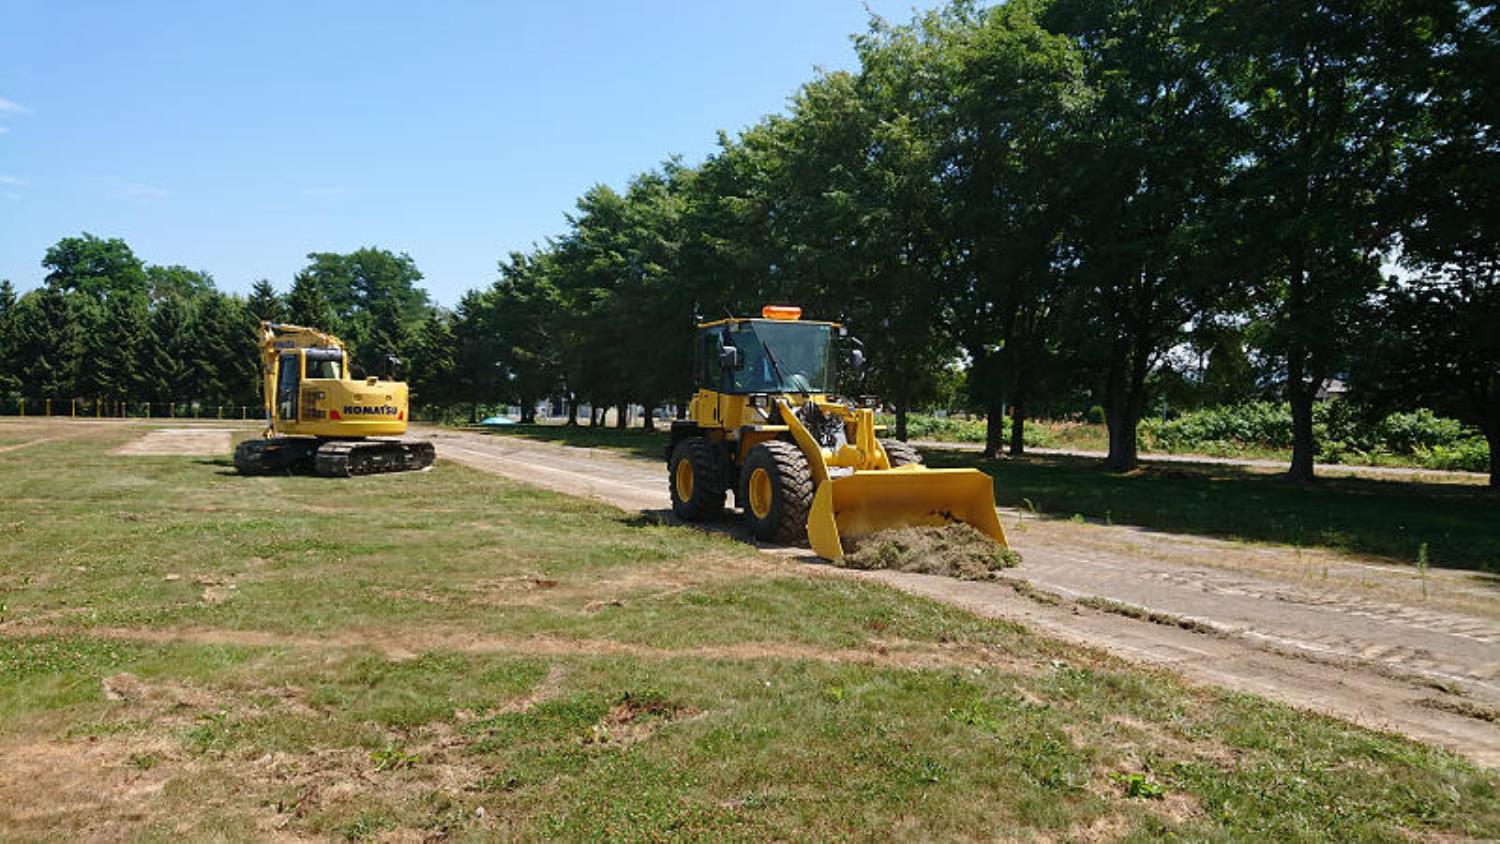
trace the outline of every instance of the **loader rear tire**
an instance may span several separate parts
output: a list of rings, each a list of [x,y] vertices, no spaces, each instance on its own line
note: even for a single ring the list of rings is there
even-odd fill
[[[669,465],[669,485],[673,512],[680,519],[691,522],[711,520],[722,515],[725,503],[726,486],[721,469],[722,461],[715,445],[704,436],[684,438],[674,447]]]
[[[815,491],[811,472],[806,458],[798,447],[790,442],[774,440],[757,445],[749,452],[742,466],[740,483],[743,495],[745,517],[756,539],[787,544],[805,541],[808,517]]]
[[[891,467],[895,468],[899,466],[914,464],[920,465],[924,462],[922,457],[915,447],[904,441],[892,439],[882,439],[878,441],[886,453]]]

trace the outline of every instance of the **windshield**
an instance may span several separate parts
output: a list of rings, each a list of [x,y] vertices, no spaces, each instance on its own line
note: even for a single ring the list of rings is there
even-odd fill
[[[736,392],[779,392],[822,393],[832,390],[834,370],[831,325],[773,320],[752,320],[735,324],[728,333],[728,340],[742,351],[743,365],[732,373],[732,389]]]

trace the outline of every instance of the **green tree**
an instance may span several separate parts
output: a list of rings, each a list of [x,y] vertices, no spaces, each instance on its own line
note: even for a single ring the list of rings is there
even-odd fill
[[[287,299],[287,315],[289,323],[335,333],[338,329],[338,321],[332,307],[324,296],[315,277],[305,272],[297,275]]]
[[[190,313],[186,331],[185,386],[191,396],[209,406],[247,406],[255,403],[259,358],[256,338],[251,329],[252,322],[242,301],[215,291],[197,299]]]
[[[254,283],[247,301],[247,308],[255,321],[285,322],[285,303],[270,282],[265,279],[260,279]]]
[[[104,239],[84,232],[81,236],[64,238],[48,249],[41,265],[48,270],[45,280],[50,287],[65,292],[79,292],[100,301],[114,293],[144,296],[147,292],[147,275],[142,263],[122,239]]]
[[[1312,404],[1322,383],[1345,365],[1367,314],[1365,306],[1381,281],[1379,266],[1396,233],[1386,205],[1397,185],[1399,153],[1412,130],[1421,94],[1410,87],[1411,67],[1429,61],[1443,28],[1431,15],[1442,6],[1417,0],[1335,0],[1315,3],[1275,0],[1269,2],[1228,4],[1207,44],[1234,101],[1241,147],[1235,185],[1241,200],[1237,225],[1247,267],[1256,274],[1257,308],[1265,324],[1266,352],[1282,362],[1285,392],[1293,414],[1293,453],[1288,477],[1303,481],[1313,478],[1315,451]]]
[[[963,3],[913,24],[933,45],[917,78],[925,81],[921,101],[930,104],[924,118],[938,144],[936,173],[941,189],[947,279],[942,286],[946,319],[973,367],[966,389],[987,414],[986,454],[993,456],[1000,447],[1006,402],[1012,407],[1011,453],[1024,450],[1022,434],[1030,398],[1044,390],[1058,365],[1055,349],[1060,299],[1065,293],[1066,236],[1077,165],[1067,141],[1089,101],[1081,53],[1067,36],[1047,31],[1036,18],[1041,3],[1011,2],[978,13]]]
[[[186,302],[215,290],[214,280],[209,273],[190,269],[181,265],[164,266],[150,265],[145,268],[147,280],[147,291],[150,302],[154,304],[170,299]]]
[[[146,361],[149,356],[150,333],[149,316],[146,297],[140,294],[114,294],[103,306],[103,312],[97,328],[88,338],[87,345],[91,370],[97,373],[98,396],[108,400],[137,401],[147,392],[148,374]]]
[[[7,396],[19,391],[22,385],[20,376],[21,368],[17,356],[18,339],[17,334],[17,298],[13,285],[8,279],[0,280],[0,396]]]
[[[1148,1],[1101,4],[1078,0],[1058,0],[1045,12],[1044,23],[1082,45],[1090,106],[1067,132],[1065,155],[1077,164],[1067,193],[1075,205],[1065,260],[1068,266],[1070,342],[1103,372],[1103,405],[1109,432],[1108,466],[1125,471],[1137,466],[1137,428],[1147,403],[1148,377],[1167,351],[1183,341],[1192,322],[1229,302],[1236,288],[1219,252],[1228,215],[1221,213],[1223,184],[1235,152],[1229,130],[1230,106],[1217,82],[1203,71],[1207,59],[1203,36],[1216,19],[1217,7],[1207,2],[1165,3]]]
[[[1376,342],[1354,371],[1354,386],[1381,403],[1405,409],[1415,405],[1435,408],[1478,425],[1489,443],[1489,486],[1500,487],[1500,298],[1500,198],[1493,187],[1500,182],[1500,103],[1494,93],[1500,89],[1500,11],[1492,4],[1458,4],[1451,19],[1440,19],[1426,61],[1407,64],[1406,88],[1423,93],[1420,121],[1401,149],[1405,166],[1396,209],[1401,216],[1401,261],[1413,277],[1387,283],[1381,299],[1379,330],[1364,332]]]
[[[385,354],[405,354],[405,346],[426,317],[430,307],[427,294],[417,283],[423,278],[410,256],[368,246],[348,254],[312,253],[308,255],[309,264],[297,275],[297,283],[313,285],[332,310],[333,321],[317,326],[336,333],[350,346],[355,363],[364,371],[378,372]]]
[[[40,397],[68,398],[79,397],[79,375],[85,352],[85,332],[78,313],[84,301],[76,295],[70,295],[55,287],[47,286],[27,293],[18,300],[15,312],[15,358],[21,377],[23,393]]]
[[[188,363],[192,359],[191,338],[188,329],[189,302],[170,295],[158,301],[151,311],[149,327],[149,343],[147,351],[142,357],[146,393],[152,404],[163,404],[185,400],[194,396],[188,385]]]
[[[555,260],[551,253],[543,251],[530,256],[515,252],[500,264],[500,278],[494,286],[494,317],[492,323],[499,341],[497,353],[512,395],[519,406],[523,423],[535,422],[535,404],[559,388],[563,353],[559,339],[563,325],[558,318],[560,298],[552,276],[555,271]]]
[[[454,380],[456,341],[450,325],[451,316],[434,308],[417,332],[411,346],[410,358],[407,369],[413,407],[427,407],[445,411],[453,405],[458,397]]]
[[[500,340],[493,326],[495,310],[493,290],[471,290],[462,295],[450,326],[454,341],[453,361],[456,374],[452,382],[454,404],[468,404],[471,421],[478,421],[479,408],[505,398],[501,365]]]

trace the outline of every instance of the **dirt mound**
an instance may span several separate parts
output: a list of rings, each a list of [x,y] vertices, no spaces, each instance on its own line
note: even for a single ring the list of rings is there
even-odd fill
[[[1002,547],[966,523],[937,527],[911,527],[879,532],[849,540],[850,551],[839,564],[847,568],[866,569],[888,569],[914,573],[937,574],[968,580],[991,579],[997,571],[1020,564],[1020,554]]]

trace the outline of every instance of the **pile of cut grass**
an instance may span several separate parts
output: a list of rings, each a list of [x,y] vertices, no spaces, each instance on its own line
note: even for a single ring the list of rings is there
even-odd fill
[[[877,569],[948,576],[966,580],[991,580],[998,571],[1019,565],[1021,559],[1018,552],[1000,545],[968,524],[954,524],[942,526],[915,526],[883,531],[849,539],[850,551],[838,564],[847,568],[870,570]]]

